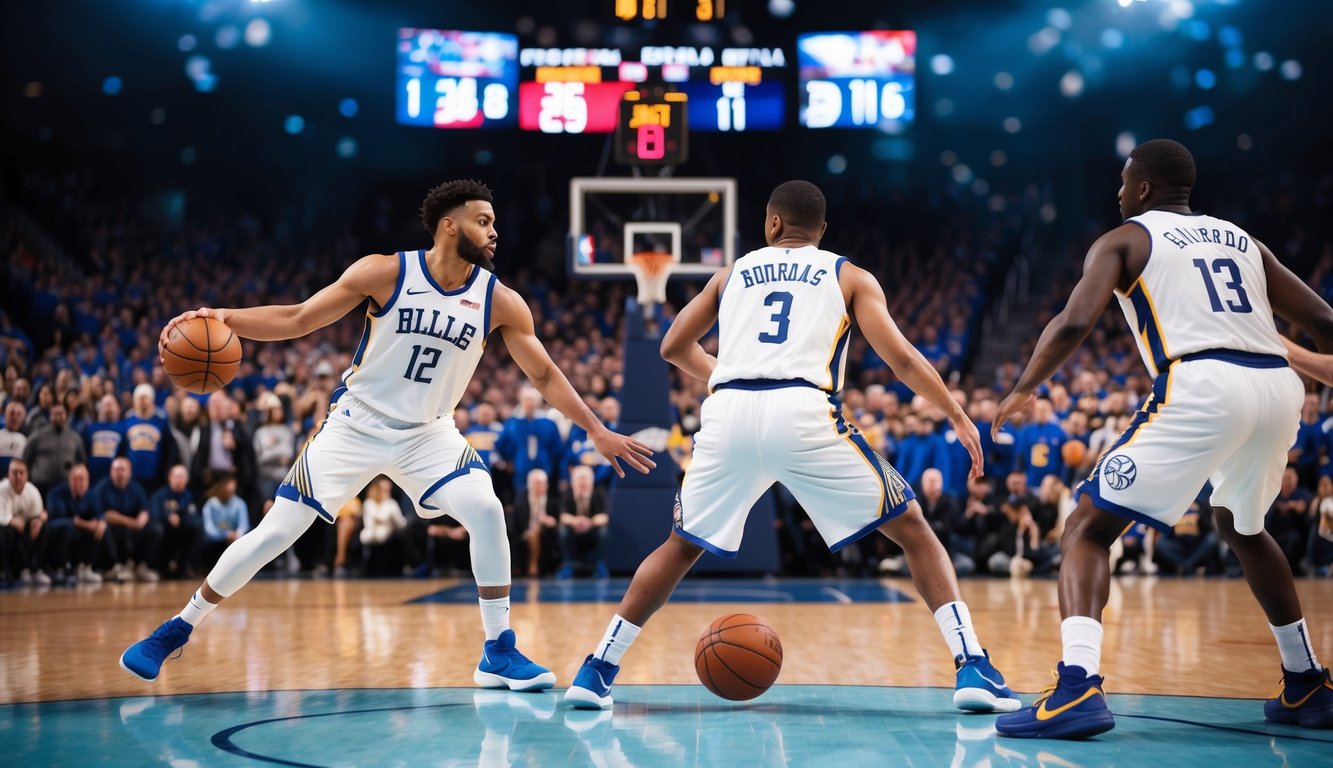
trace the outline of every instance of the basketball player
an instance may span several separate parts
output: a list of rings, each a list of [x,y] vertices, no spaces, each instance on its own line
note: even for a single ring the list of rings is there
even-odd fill
[[[1044,330],[1030,361],[995,418],[995,430],[1029,404],[1037,388],[1062,366],[1092,329],[1113,295],[1118,299],[1149,370],[1156,376],[1152,393],[1126,429],[1104,453],[1078,492],[1080,499],[1063,532],[1059,591],[1063,653],[1057,680],[1032,706],[996,720],[1000,735],[1020,737],[1082,738],[1112,729],[1115,721],[1105,702],[1100,664],[1103,630],[1100,620],[1109,592],[1108,549],[1130,523],[1142,522],[1168,532],[1209,480],[1218,529],[1240,561],[1252,591],[1266,614],[1281,653],[1284,687],[1264,705],[1268,721],[1312,727],[1333,727],[1333,683],[1315,656],[1286,558],[1262,525],[1275,496],[1297,431],[1304,394],[1299,377],[1290,369],[1273,318],[1273,311],[1311,333],[1322,351],[1333,350],[1333,311],[1266,248],[1234,223],[1190,211],[1189,198],[1196,174],[1192,155],[1178,142],[1158,139],[1134,148],[1123,169],[1119,201],[1124,223],[1095,242],[1086,256],[1083,275],[1063,310]]]
[[[430,191],[421,209],[422,221],[435,240],[432,249],[363,257],[337,280],[301,304],[240,309],[198,309],[174,318],[162,332],[163,343],[176,323],[198,316],[217,318],[243,338],[265,341],[297,338],[334,322],[369,298],[365,329],[351,365],[331,399],[330,412],[277,491],[275,503],[257,527],[230,546],[180,613],[122,654],[121,666],[144,680],[155,680],[166,657],[186,642],[197,624],[223,600],[244,586],[260,568],[286,550],[317,518],[332,524],[335,512],[379,474],[386,474],[413,498],[422,517],[451,516],[468,530],[486,640],[474,680],[481,686],[527,690],[551,687],[556,677],[518,652],[509,622],[510,558],[503,512],[484,464],[455,427],[451,415],[474,372],[490,332],[498,329],[515,361],[545,398],[587,431],[601,453],[624,475],[617,459],[644,473],[653,466],[646,446],[605,428],[558,370],[535,335],[532,315],[520,295],[499,283],[492,270],[497,237],[491,191],[476,181],[447,182]]]
[[[679,314],[662,341],[662,356],[685,372],[709,383],[713,392],[705,402],[691,464],[676,502],[674,528],[666,541],[641,564],[601,642],[587,658],[565,697],[578,708],[608,708],[612,703],[610,688],[622,655],[705,550],[723,557],[735,557],[750,507],[776,481],[787,487],[802,505],[833,552],[877,530],[903,546],[916,587],[936,618],[957,666],[955,706],[972,711],[1015,711],[1020,705],[976,638],[967,606],[962,603],[950,558],[926,521],[909,485],[843,417],[839,399],[853,315],[873,348],[911,388],[948,416],[972,459],[971,477],[982,473],[979,433],[926,359],[904,338],[888,313],[884,291],[870,273],[817,246],[826,229],[824,196],[814,184],[791,180],[776,187],[766,207],[765,236],[769,247],[754,251],[718,273]],[[720,321],[719,356],[706,354],[698,341]]]

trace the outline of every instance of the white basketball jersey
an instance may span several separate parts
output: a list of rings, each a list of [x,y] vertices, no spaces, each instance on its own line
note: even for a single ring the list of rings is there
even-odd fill
[[[1148,367],[1155,374],[1166,370],[1172,360],[1204,350],[1227,350],[1287,357],[1278,334],[1268,296],[1266,275],[1260,249],[1247,233],[1231,222],[1200,214],[1185,214],[1154,210],[1128,220],[1143,226],[1151,238],[1150,257],[1142,274],[1127,294],[1115,292]]]
[[[736,261],[722,291],[719,306],[719,341],[718,364],[709,382],[712,389],[729,382],[801,380],[831,393],[839,392],[843,383],[851,323],[839,282],[839,269],[845,258],[812,246],[788,249],[769,247],[754,251]]]
[[[365,328],[350,368],[343,374],[343,385],[357,399],[374,410],[404,422],[419,423],[431,422],[453,411],[474,374],[484,348],[484,340],[490,331],[491,303],[497,276],[476,265],[463,286],[451,292],[442,289],[428,271],[424,251],[399,252],[399,276],[393,293],[386,305],[376,312],[368,312]]]

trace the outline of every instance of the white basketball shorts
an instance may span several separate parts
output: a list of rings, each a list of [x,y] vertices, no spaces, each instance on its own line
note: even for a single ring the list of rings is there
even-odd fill
[[[675,530],[682,537],[721,557],[735,557],[741,543],[745,521],[755,501],[775,482],[784,484],[799,502],[833,552],[865,536],[906,509],[914,495],[910,487],[885,459],[874,452],[859,431],[842,420],[840,403],[828,394],[804,383],[762,381],[724,383],[702,406],[702,428],[695,438],[693,457],[679,494],[675,512]]]
[[[467,510],[447,510],[445,489],[450,482],[474,471],[487,472],[486,465],[448,418],[422,424],[403,423],[384,415],[344,392],[333,401],[329,415],[317,433],[310,439],[277,492],[277,496],[303,502],[327,522],[333,522],[338,510],[379,474],[386,475],[413,499],[423,518],[449,514],[468,528]]]
[[[1300,379],[1280,357],[1227,352],[1211,352],[1185,356],[1156,378],[1152,394],[1119,438],[1106,450],[1078,492],[1091,494],[1096,507],[1167,531],[1179,520],[1208,481],[1214,486],[1210,503],[1233,512],[1236,531],[1247,536],[1261,532],[1266,512],[1278,493],[1289,450],[1295,441],[1304,394]]]

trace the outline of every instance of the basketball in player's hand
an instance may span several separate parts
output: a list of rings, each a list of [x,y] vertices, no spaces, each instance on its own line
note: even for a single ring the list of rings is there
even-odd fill
[[[1064,443],[1061,449],[1061,456],[1066,466],[1071,467],[1080,467],[1086,459],[1088,450],[1086,444],[1079,440],[1071,439]]]
[[[226,386],[237,374],[242,354],[239,337],[222,322],[212,317],[195,317],[177,324],[169,333],[162,354],[162,363],[165,372],[174,384],[194,394],[209,394]]]
[[[697,644],[695,660],[697,674],[703,685],[716,695],[728,700],[741,701],[756,698],[773,685],[780,671],[783,658],[782,645],[773,629],[761,618],[748,614],[729,614],[716,619],[701,636]]]

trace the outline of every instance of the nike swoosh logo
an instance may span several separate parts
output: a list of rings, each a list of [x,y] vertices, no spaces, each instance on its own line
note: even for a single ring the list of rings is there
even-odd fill
[[[1096,687],[1090,687],[1085,693],[1075,700],[1060,706],[1053,710],[1047,709],[1047,701],[1043,701],[1037,708],[1035,712],[1036,719],[1039,721],[1045,721],[1055,717],[1076,706],[1095,695],[1103,695],[1101,690]]]
[[[1322,688],[1327,686],[1333,689],[1333,685],[1330,685],[1326,682],[1311,689],[1305,696],[1295,703],[1288,702],[1285,696],[1285,688],[1279,698],[1282,705],[1289,709],[1296,709],[1302,706],[1316,693]]]
[[[597,676],[600,686],[605,690],[609,689],[610,686],[606,683],[603,677],[598,670],[594,670],[594,674]]]
[[[429,289],[419,290],[421,291],[416,291],[409,289],[405,292],[410,296],[421,295],[421,294],[430,293]]]
[[[979,671],[978,670],[977,675],[987,682],[993,686],[997,688],[1004,688],[1005,684],[1002,682],[998,682],[988,677]]]

